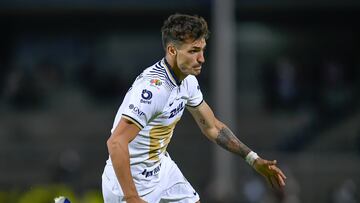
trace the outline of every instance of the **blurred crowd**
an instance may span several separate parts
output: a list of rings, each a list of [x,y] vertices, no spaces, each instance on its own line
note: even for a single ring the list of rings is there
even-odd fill
[[[47,190],[48,198],[74,188],[76,192],[84,192],[83,197],[72,197],[87,202],[98,202],[100,193],[99,178],[107,155],[105,144],[117,107],[136,76],[145,68],[163,57],[159,26],[169,11],[160,6],[157,10],[118,13],[113,10],[107,13],[102,10],[93,13],[86,10],[79,14],[68,15],[68,11],[56,10],[55,15],[48,12],[1,13],[0,25],[4,28],[0,36],[0,129],[0,160],[0,179],[13,171],[8,165],[16,164],[17,168],[25,168],[22,164],[27,162],[26,172],[37,167],[54,170],[39,179],[46,185],[33,188],[27,186],[39,176],[29,174],[4,181],[0,186],[0,202],[10,202],[9,197],[24,202]],[[236,74],[247,77],[246,66],[254,64],[256,85],[260,90],[261,106],[250,113],[255,117],[252,126],[240,126],[244,128],[257,128],[254,134],[240,136],[257,141],[250,143],[263,150],[260,141],[268,139],[276,144],[266,143],[270,152],[289,162],[284,169],[289,178],[286,194],[268,195],[267,186],[252,174],[244,173],[239,182],[242,200],[249,203],[272,202],[294,203],[303,202],[305,195],[309,195],[308,199],[315,198],[308,187],[319,174],[311,171],[323,170],[328,163],[322,158],[335,154],[340,156],[329,156],[335,160],[353,162],[350,168],[344,167],[338,179],[331,182],[331,190],[323,188],[319,195],[326,194],[327,202],[340,203],[353,203],[359,201],[359,174],[352,166],[357,166],[360,153],[360,130],[358,125],[360,116],[360,51],[358,45],[360,33],[355,21],[340,22],[343,12],[329,18],[318,17],[314,23],[305,10],[294,16],[291,10],[264,11],[248,8],[237,8],[238,26],[257,20],[271,31],[282,30],[280,42],[273,40],[274,52],[257,53],[255,49],[248,50],[240,43],[249,39],[240,34],[236,36],[237,56],[242,59],[249,55],[254,56],[254,60],[247,63],[237,61]],[[202,174],[193,174],[191,169],[196,163],[184,164],[184,173],[188,172],[201,194],[205,194],[211,171],[204,168],[213,164],[210,158],[201,161]],[[200,140],[205,152],[212,151],[204,140],[191,137],[193,146],[182,139],[170,149],[177,158],[196,154]],[[204,71],[199,78],[202,89],[212,96],[209,74],[212,70],[211,63],[212,46],[210,38]],[[316,157],[314,151],[301,154],[310,143],[328,140],[330,144]],[[281,120],[279,131],[256,134],[257,130],[276,123]],[[186,122],[179,133],[185,137],[200,133],[191,131]],[[293,118],[306,113],[311,116],[303,123]],[[286,120],[293,120],[297,127],[289,133]],[[46,189],[48,183],[66,183],[66,188],[56,186]],[[64,102],[77,95],[82,95],[79,102]],[[334,175],[334,171],[325,171],[322,180]],[[239,115],[238,124],[247,119],[247,115]],[[96,188],[95,193],[85,194],[87,188]],[[21,188],[13,193],[7,191],[10,187]],[[266,32],[254,34],[271,38]],[[301,161],[306,161],[304,168],[298,167]],[[306,36],[297,32],[306,28]],[[322,29],[333,32],[329,37]],[[320,139],[324,132],[331,136]],[[201,12],[210,15],[206,7]],[[95,104],[78,111],[89,103]],[[260,44],[250,44],[251,49]],[[327,15],[326,10],[317,13]],[[324,37],[322,44],[317,41]],[[350,127],[342,126],[348,122]],[[34,160],[40,162],[33,165]],[[104,111],[105,107],[112,110]],[[211,98],[205,98],[211,103]],[[270,118],[262,123],[264,118]]]

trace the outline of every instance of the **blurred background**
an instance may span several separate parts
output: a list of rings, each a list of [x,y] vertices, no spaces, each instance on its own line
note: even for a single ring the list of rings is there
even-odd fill
[[[49,202],[56,196],[65,195],[75,202],[91,203],[102,202],[101,191],[101,174],[108,155],[106,145],[115,115],[125,93],[137,75],[144,69],[163,57],[160,28],[167,16],[175,12],[201,15],[208,21],[212,34],[208,42],[206,57],[207,61],[198,79],[207,102],[221,115],[221,109],[216,101],[222,100],[214,89],[224,81],[231,80],[221,75],[223,67],[215,65],[217,47],[213,40],[227,37],[217,30],[216,25],[229,22],[215,22],[216,5],[212,0],[135,1],[125,0],[52,0],[1,0],[0,8],[0,202],[32,202],[36,203]],[[214,174],[221,174],[222,165],[215,159],[216,147],[201,134],[189,113],[185,112],[175,131],[173,139],[168,150],[186,177],[200,194],[202,202],[287,203],[329,203],[351,203],[360,202],[360,35],[359,19],[360,15],[360,2],[355,0],[301,1],[272,0],[260,1],[233,0],[231,5],[232,35],[234,86],[231,92],[234,96],[232,109],[235,116],[230,120],[220,118],[226,123],[230,123],[239,138],[266,159],[276,159],[288,178],[284,194],[271,191],[265,181],[241,159],[228,153],[232,169],[229,196],[224,198],[214,195],[220,186],[214,183]],[[220,81],[214,75],[216,70],[220,71]]]

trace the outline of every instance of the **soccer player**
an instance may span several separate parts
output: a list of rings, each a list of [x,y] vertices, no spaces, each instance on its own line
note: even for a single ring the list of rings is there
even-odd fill
[[[115,203],[126,202],[130,203],[141,202],[155,203],[160,202],[170,202],[193,203],[200,201],[199,195],[183,175],[166,150],[172,136],[176,124],[180,119],[185,108],[191,113],[204,135],[209,139],[227,150],[236,154],[243,158],[274,187],[279,188],[284,186],[286,177],[276,165],[276,161],[269,161],[261,158],[237,138],[229,128],[215,117],[212,110],[204,100],[196,76],[200,74],[202,65],[205,61],[204,52],[209,31],[206,21],[202,17],[179,14],[175,14],[168,17],[162,28],[162,40],[165,51],[165,57],[143,71],[136,79],[126,94],[115,118],[111,135],[107,142],[109,157],[102,176],[103,195],[105,203]]]

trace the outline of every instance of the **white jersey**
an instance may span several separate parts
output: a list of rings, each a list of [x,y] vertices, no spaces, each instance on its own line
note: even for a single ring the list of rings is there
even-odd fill
[[[145,69],[136,79],[127,93],[116,115],[112,130],[113,132],[121,118],[128,119],[138,126],[141,130],[132,142],[129,143],[130,162],[132,174],[145,173],[144,169],[149,168],[154,168],[159,165],[166,153],[166,149],[171,139],[176,124],[180,119],[186,106],[196,107],[201,104],[203,100],[203,96],[199,87],[198,82],[195,76],[189,75],[180,83],[176,78],[171,68],[164,58],[155,64]],[[107,163],[111,165],[111,161],[109,157]]]

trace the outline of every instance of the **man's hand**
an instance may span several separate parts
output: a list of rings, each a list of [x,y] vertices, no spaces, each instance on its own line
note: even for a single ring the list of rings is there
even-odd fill
[[[263,176],[271,186],[273,188],[278,190],[282,190],[282,189],[285,185],[285,181],[286,177],[283,173],[276,165],[277,161],[276,160],[270,161],[259,158],[257,159],[256,159],[253,166],[255,170]]]
[[[126,202],[127,203],[148,203],[143,200],[138,196],[129,196],[131,197],[126,197],[124,198]]]

